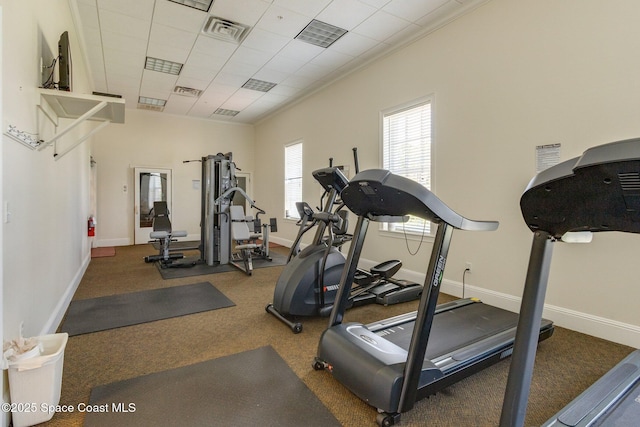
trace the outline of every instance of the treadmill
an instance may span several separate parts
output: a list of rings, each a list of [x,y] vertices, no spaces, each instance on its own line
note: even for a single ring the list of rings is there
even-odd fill
[[[314,365],[315,370],[328,370],[339,381],[359,397],[379,410],[377,421],[380,426],[389,426],[399,422],[401,413],[410,410],[417,399],[424,398],[453,383],[507,357],[511,354],[518,318],[518,314],[486,305],[476,299],[464,299],[437,306],[437,301],[453,230],[480,231],[493,231],[499,226],[495,221],[474,221],[463,217],[452,210],[425,187],[411,180],[382,169],[373,169],[358,173],[342,192],[342,200],[358,219],[328,327],[321,336]],[[430,221],[438,226],[425,280],[424,289],[417,311],[366,325],[359,323],[342,323],[354,277],[370,221],[408,221],[408,215],[414,215]],[[538,329],[538,340],[544,340],[553,334],[552,322],[541,320]]]
[[[554,243],[559,241],[589,243],[593,232],[617,231],[640,234],[640,137],[594,147],[585,151],[583,155],[554,166],[540,173],[532,179],[520,200],[521,210],[525,221],[534,234],[529,264],[522,301],[521,320],[517,333],[502,411],[500,425],[505,427],[522,426],[524,422],[536,350],[535,341],[536,327],[542,312]],[[548,426],[598,426],[603,425],[636,426],[640,417],[640,351],[635,351],[547,422]]]

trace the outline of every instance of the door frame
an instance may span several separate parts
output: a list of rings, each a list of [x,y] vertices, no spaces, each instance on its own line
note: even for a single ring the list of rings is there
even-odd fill
[[[134,238],[134,244],[145,244],[149,242],[150,238],[149,234],[152,230],[152,227],[140,227],[140,206],[139,202],[140,194],[140,173],[167,173],[167,205],[170,215],[172,211],[172,168],[134,167]]]

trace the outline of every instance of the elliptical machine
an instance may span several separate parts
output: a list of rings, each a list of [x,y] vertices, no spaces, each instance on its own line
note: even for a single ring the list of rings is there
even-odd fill
[[[353,236],[347,233],[348,225],[348,214],[342,203],[335,206],[342,191],[350,182],[338,167],[333,167],[330,158],[330,166],[313,172],[313,176],[325,190],[324,205],[321,211],[315,212],[307,203],[301,202],[296,204],[300,217],[298,234],[291,248],[287,264],[284,268],[275,286],[273,302],[265,307],[266,311],[287,325],[295,333],[302,332],[302,323],[290,320],[291,317],[328,316],[331,312],[345,263],[345,257],[340,250],[341,245],[351,240]],[[390,260],[377,265],[369,271],[358,270],[358,279],[349,296],[348,308],[374,303],[388,305],[418,299],[422,291],[422,285],[416,283],[392,279],[393,275],[401,268],[402,264],[399,260]],[[312,243],[300,252],[299,247],[303,235],[315,227],[316,231]],[[358,170],[357,149],[353,148],[356,171]]]

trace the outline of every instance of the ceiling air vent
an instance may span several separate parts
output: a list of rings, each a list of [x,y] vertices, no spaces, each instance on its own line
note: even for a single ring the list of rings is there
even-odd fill
[[[347,32],[346,30],[318,20],[314,19],[294,38],[323,48],[326,48],[330,46]]]
[[[159,99],[140,96],[138,102],[138,108],[147,110],[156,111],[162,112],[166,104],[166,100]]]
[[[225,109],[221,108],[216,109],[213,114],[218,115],[231,116],[235,116],[240,113],[240,111],[234,110]]]
[[[216,38],[225,41],[240,44],[248,34],[250,30],[250,27],[246,25],[234,22],[210,15],[203,26],[202,33],[208,36]]]
[[[277,85],[274,83],[251,78],[242,86],[244,88],[263,92],[267,92]]]
[[[170,0],[170,1],[200,10],[207,12],[212,4],[213,0]]]
[[[174,91],[172,91],[176,94],[191,97],[198,97],[202,94],[202,90],[200,90],[192,88],[180,86],[175,86]]]

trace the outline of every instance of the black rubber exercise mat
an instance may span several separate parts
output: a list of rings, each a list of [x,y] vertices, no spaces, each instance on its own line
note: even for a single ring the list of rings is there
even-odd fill
[[[209,282],[200,283],[122,294],[82,300],[72,301],[61,327],[61,332],[66,332],[71,336],[95,332],[159,320],[227,307],[236,305]]]
[[[163,268],[159,262],[155,263],[163,279],[169,279],[189,277],[233,271],[243,274],[243,272],[231,264],[227,264],[210,266],[205,263],[196,262],[197,259],[186,257],[186,258],[177,260],[175,264],[187,264],[187,267],[169,268]],[[276,253],[270,253],[271,261],[259,258],[253,258],[253,269],[287,265],[287,257]],[[191,267],[190,263],[195,263]],[[239,264],[243,264],[240,260]]]
[[[297,376],[270,345],[252,350],[179,368],[94,387],[90,395],[89,405],[97,410],[104,408],[105,412],[87,412],[83,426],[89,427],[116,426],[213,426],[275,426],[282,427],[341,426],[337,420]]]

